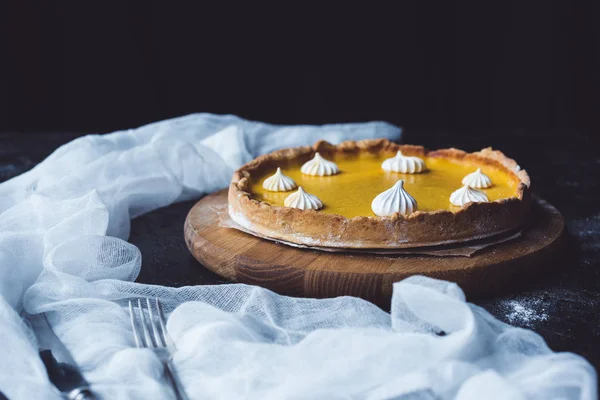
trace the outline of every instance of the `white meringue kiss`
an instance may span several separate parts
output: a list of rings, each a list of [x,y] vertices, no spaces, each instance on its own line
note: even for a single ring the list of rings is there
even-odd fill
[[[303,188],[300,186],[297,191],[293,193],[286,197],[283,204],[287,207],[296,208],[303,210],[317,210],[323,207],[323,203],[321,201],[318,197],[305,192]]]
[[[480,168],[477,168],[477,170],[465,176],[462,180],[462,184],[477,189],[488,188],[492,186],[492,183],[490,178],[482,172]]]
[[[314,158],[302,165],[301,170],[303,174],[314,176],[327,176],[336,174],[340,171],[337,165],[333,162],[329,161],[325,159],[316,151]]]
[[[274,192],[284,192],[289,191],[294,189],[298,186],[295,181],[281,172],[281,168],[278,167],[276,173],[270,177],[266,179],[263,183],[263,189]]]
[[[466,185],[452,193],[450,197],[450,201],[453,205],[458,206],[462,206],[468,203],[473,202],[489,202],[486,194],[479,190],[470,187]]]
[[[418,209],[416,200],[403,189],[404,180],[398,180],[398,182],[391,188],[377,195],[372,202],[371,207],[374,213],[379,216],[391,216],[397,212],[404,215],[410,214]]]
[[[404,156],[401,151],[398,151],[395,157],[384,160],[381,166],[383,170],[388,171],[403,173],[420,173],[426,170],[425,163],[421,158],[412,156]]]

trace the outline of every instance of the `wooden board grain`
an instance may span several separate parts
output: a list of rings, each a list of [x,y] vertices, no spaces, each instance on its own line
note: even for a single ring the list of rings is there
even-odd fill
[[[469,257],[444,257],[409,255],[399,256],[337,253],[295,248],[255,237],[231,228],[220,227],[217,210],[222,209],[227,202],[227,191],[220,191],[203,198],[191,209],[186,219],[184,233],[187,245],[194,257],[206,267],[221,276],[232,281],[262,286],[285,295],[323,298],[347,295],[361,297],[384,307],[389,305],[393,283],[412,275],[418,274],[457,282],[469,297],[478,297],[518,288],[519,284],[549,272],[549,258],[556,254],[564,228],[563,218],[555,208],[545,201],[536,198],[533,204],[530,225],[519,238],[484,249]]]

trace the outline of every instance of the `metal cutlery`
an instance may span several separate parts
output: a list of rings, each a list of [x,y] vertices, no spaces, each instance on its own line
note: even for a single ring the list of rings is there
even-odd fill
[[[67,363],[58,362],[50,350],[43,350],[39,353],[41,359],[45,366],[50,380],[54,385],[63,395],[67,400],[95,400],[96,396],[91,391],[87,382],[75,366]]]
[[[188,400],[182,385],[177,376],[172,361],[172,354],[176,349],[167,332],[165,324],[165,319],[161,303],[158,298],[154,301],[156,310],[154,312],[150,299],[147,297],[143,303],[141,299],[137,299],[137,308],[133,301],[129,299],[129,310],[135,343],[138,348],[151,348],[163,365],[164,371],[166,376],[169,381],[178,400]],[[146,319],[146,312],[148,316]]]

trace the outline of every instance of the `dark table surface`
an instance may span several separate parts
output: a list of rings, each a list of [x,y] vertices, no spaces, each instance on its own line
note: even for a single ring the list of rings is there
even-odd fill
[[[534,193],[555,205],[565,216],[568,234],[564,257],[557,257],[554,265],[547,266],[550,272],[517,292],[474,301],[499,319],[516,326],[533,329],[543,337],[553,351],[570,351],[584,356],[598,369],[600,362],[600,154],[595,137],[581,133],[565,132],[561,140],[546,135],[522,131],[485,131],[478,135],[454,135],[441,132],[405,133],[404,142],[424,145],[430,148],[455,147],[470,151],[489,146],[499,149],[518,161],[530,174]],[[191,257],[183,239],[183,221],[194,202],[184,202],[160,209],[133,220],[130,241],[141,249],[143,264],[138,282],[174,286],[226,283],[222,279],[204,268]],[[75,133],[2,133],[0,137],[0,181],[4,181],[33,167],[56,148],[81,134]]]

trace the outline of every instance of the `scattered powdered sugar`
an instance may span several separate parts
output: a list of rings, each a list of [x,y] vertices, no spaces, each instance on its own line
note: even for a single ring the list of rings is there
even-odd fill
[[[507,323],[517,327],[535,328],[541,323],[553,319],[560,296],[555,296],[545,291],[536,291],[532,292],[525,292],[496,301],[490,300],[481,304],[497,318]]]
[[[507,310],[505,316],[507,321],[512,324],[524,324],[529,325],[533,322],[544,321],[548,320],[548,314],[546,313],[546,309],[543,304],[527,304],[530,303],[541,303],[541,301],[526,301],[526,302],[514,300],[506,301],[506,308]]]
[[[574,323],[578,323],[580,319],[585,317],[595,318],[596,310],[600,308],[600,298],[593,291],[562,288],[556,286],[549,289],[541,289],[524,292],[500,299],[482,301],[477,303],[485,308],[497,318],[513,326],[534,329],[541,328],[545,326],[560,324],[570,326]]]

